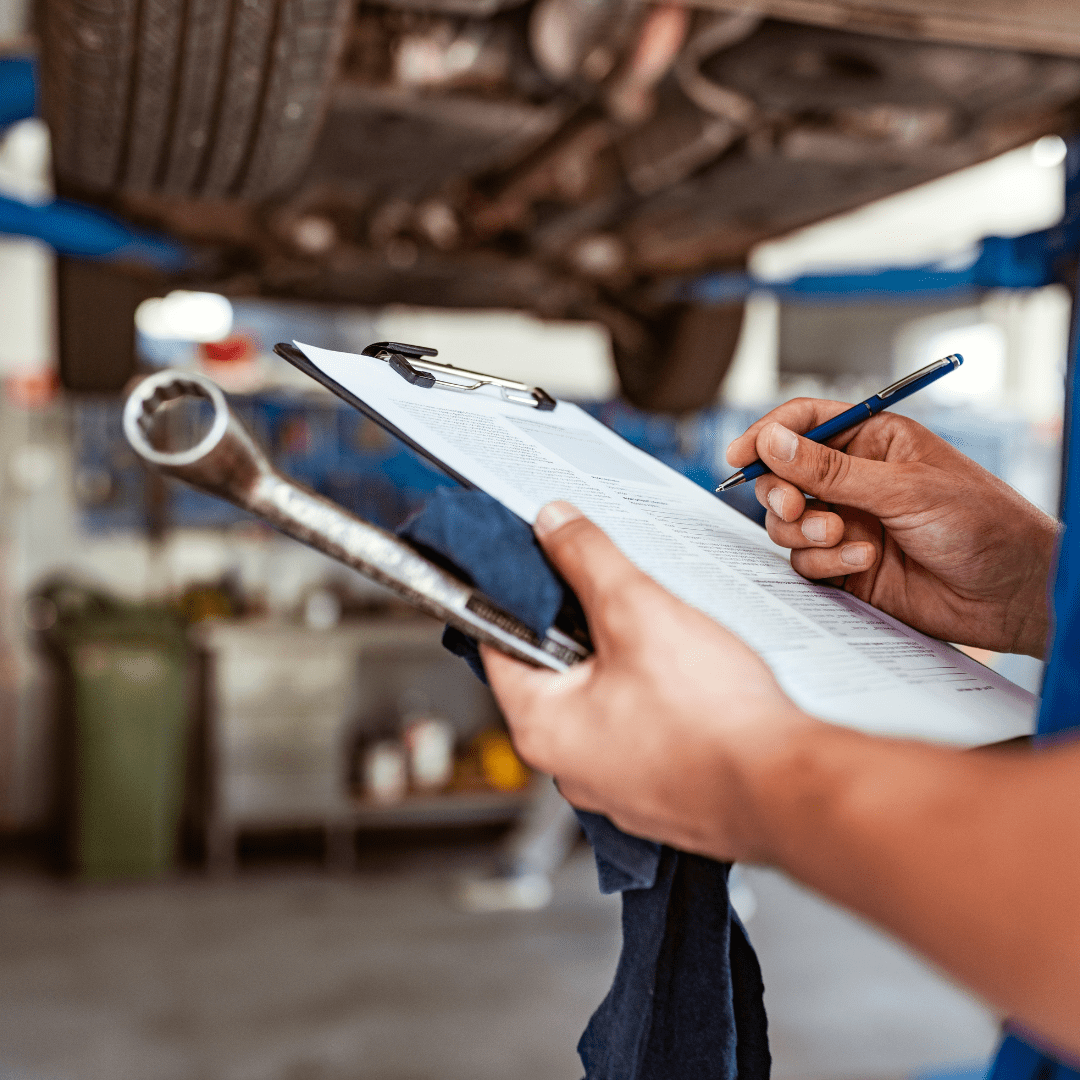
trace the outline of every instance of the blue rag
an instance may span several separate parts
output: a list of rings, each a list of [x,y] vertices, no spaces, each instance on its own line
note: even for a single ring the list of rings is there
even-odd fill
[[[577,1046],[589,1080],[767,1080],[770,1064],[761,972],[746,933],[728,900],[727,881],[730,866],[623,833],[603,816],[579,811],[578,817],[595,854],[601,892],[622,892],[623,945],[613,985],[587,1026]],[[418,550],[469,582],[542,636],[561,614],[580,618],[576,598],[547,562],[528,524],[484,492],[442,487],[423,508],[397,531]],[[442,640],[448,649],[465,658],[479,678],[486,680],[474,640],[448,626]]]

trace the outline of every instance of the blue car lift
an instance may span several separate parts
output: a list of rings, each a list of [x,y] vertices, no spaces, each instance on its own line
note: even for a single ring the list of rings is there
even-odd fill
[[[963,269],[946,269],[934,264],[872,271],[811,274],[784,281],[767,281],[745,274],[729,273],[709,274],[683,284],[677,291],[678,299],[705,304],[720,304],[742,299],[759,290],[768,291],[781,299],[796,302],[870,300],[904,301],[975,293],[991,289],[1032,289],[1060,282],[1072,286],[1077,257],[1080,251],[1080,137],[1067,142],[1064,217],[1052,227],[1016,237],[986,237],[980,242],[975,259]]]
[[[165,271],[179,271],[189,263],[189,255],[183,246],[162,236],[136,229],[118,217],[67,199],[55,199],[42,203],[27,202],[0,195],[0,233],[35,238],[50,246],[60,254],[84,258],[136,263]],[[28,58],[0,58],[0,131],[18,121],[35,115],[39,103],[35,62]]]

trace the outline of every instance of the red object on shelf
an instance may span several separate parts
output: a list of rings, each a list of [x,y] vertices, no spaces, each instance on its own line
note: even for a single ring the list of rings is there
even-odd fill
[[[51,371],[18,373],[7,376],[3,381],[4,394],[9,402],[18,407],[26,409],[40,408],[49,404],[59,395],[60,383],[58,373]]]
[[[218,342],[208,342],[202,343],[201,348],[206,359],[211,362],[221,364],[231,364],[249,360],[255,355],[255,343],[249,336],[237,334],[229,336]]]

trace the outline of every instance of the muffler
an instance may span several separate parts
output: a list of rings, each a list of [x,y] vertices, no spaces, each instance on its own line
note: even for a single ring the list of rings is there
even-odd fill
[[[363,520],[283,475],[272,464],[229,406],[221,389],[207,378],[191,372],[165,371],[144,378],[128,396],[123,415],[124,435],[137,454],[156,469],[251,512],[285,534],[333,558],[392,590],[412,605],[524,662],[562,672],[588,654],[580,644],[553,628],[543,639],[484,595],[422,556],[400,538]],[[172,449],[177,405],[207,403],[212,416],[207,432],[184,449]]]

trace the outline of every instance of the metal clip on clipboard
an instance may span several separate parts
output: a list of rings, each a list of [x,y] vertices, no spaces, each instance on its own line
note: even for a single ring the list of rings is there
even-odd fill
[[[383,584],[414,605],[511,656],[536,666],[562,672],[589,654],[589,648],[553,627],[542,637],[477,590],[424,557],[402,539],[350,513],[328,499],[297,484],[275,468],[229,406],[220,388],[204,376],[187,371],[165,370],[142,380],[129,395],[123,412],[123,428],[129,444],[143,460],[157,469],[251,512],[283,532]],[[175,407],[200,403],[213,415],[208,431],[191,446],[171,446],[169,414]]]
[[[505,400],[535,408],[541,411],[553,411],[557,403],[543,388],[529,386],[523,383],[431,361],[425,358],[437,356],[439,352],[433,348],[394,342],[376,342],[361,350],[364,355],[386,360],[392,369],[410,384],[424,388],[436,387],[461,392],[475,391],[484,386],[498,387]]]

